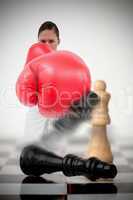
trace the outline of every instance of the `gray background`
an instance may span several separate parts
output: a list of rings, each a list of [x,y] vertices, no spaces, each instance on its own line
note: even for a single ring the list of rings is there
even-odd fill
[[[23,67],[28,47],[33,43],[37,41],[37,32],[40,24],[47,20],[50,20],[56,23],[60,30],[61,43],[58,49],[64,49],[72,51],[76,53],[82,57],[90,69],[91,72],[92,82],[98,79],[103,79],[107,82],[108,90],[112,96],[109,108],[112,121],[110,126],[116,135],[124,137],[132,135],[133,123],[133,55],[133,0],[101,0],[59,1],[55,0],[41,1],[25,0],[21,1],[15,0],[1,0],[0,5],[0,61],[0,137],[20,137],[23,133],[25,121],[25,115],[28,108],[19,103],[15,93],[15,86],[17,78]]]

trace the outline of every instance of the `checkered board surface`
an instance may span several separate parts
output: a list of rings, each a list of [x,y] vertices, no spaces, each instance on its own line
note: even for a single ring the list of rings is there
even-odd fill
[[[102,200],[106,199],[113,200],[111,199],[120,200],[133,200],[133,140],[120,140],[116,142],[118,143],[111,144],[114,157],[114,162],[116,165],[118,170],[118,174],[114,180],[99,180],[92,182],[84,177],[80,176],[70,177],[65,177],[61,172],[50,174],[46,174],[40,177],[29,177],[23,174],[19,166],[19,156],[21,151],[16,149],[14,141],[0,140],[0,200],[5,200],[12,199],[10,200],[33,199],[58,199],[62,200],[66,199],[71,200],[89,200],[87,199],[96,200],[94,199]],[[84,143],[86,139],[85,137],[82,141],[79,137],[78,139],[69,141],[69,143],[72,143],[69,148],[69,153],[73,153],[80,156],[85,148]]]

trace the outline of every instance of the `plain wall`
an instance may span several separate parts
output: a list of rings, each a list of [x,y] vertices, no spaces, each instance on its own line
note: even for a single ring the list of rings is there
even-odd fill
[[[56,23],[60,30],[61,43],[58,49],[65,49],[76,53],[82,57],[88,66],[91,72],[92,82],[98,79],[103,79],[106,81],[108,89],[112,96],[109,106],[110,114],[112,122],[111,125],[115,133],[121,136],[132,135],[133,113],[133,29],[133,1],[125,0],[79,0],[70,1],[48,0],[39,1],[25,0],[21,1],[15,0],[2,0],[0,3],[0,53],[0,107],[0,137],[20,137],[23,133],[25,121],[25,115],[27,111],[26,107],[19,103],[15,93],[15,86],[17,78],[23,67],[27,51],[31,44],[37,41],[37,34],[39,26],[45,21],[50,20]]]

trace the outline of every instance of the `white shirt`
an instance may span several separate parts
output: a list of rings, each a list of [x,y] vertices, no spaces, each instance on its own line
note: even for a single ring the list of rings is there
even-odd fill
[[[24,134],[19,143],[18,142],[18,146],[21,148],[29,144],[33,143],[43,147],[50,151],[57,152],[58,154],[62,153],[66,154],[67,149],[69,141],[70,138],[75,137],[75,138],[79,136],[84,137],[86,134],[88,137],[88,133],[89,121],[80,119],[66,117],[61,119],[53,118],[47,118],[43,116],[40,114],[37,106],[33,107],[30,107],[26,114],[26,117],[24,130]]]

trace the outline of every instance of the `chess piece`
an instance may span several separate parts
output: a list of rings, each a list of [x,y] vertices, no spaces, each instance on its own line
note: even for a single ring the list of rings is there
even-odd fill
[[[74,101],[70,109],[73,117],[74,116],[76,118],[80,118],[80,120],[83,119],[83,120],[88,118],[88,119],[90,118],[90,114],[94,106],[99,102],[99,98],[97,94],[95,92],[91,91],[88,94],[84,95],[79,99],[81,100],[75,101]]]
[[[90,121],[92,126],[91,131],[91,137],[87,148],[87,152],[86,153],[87,157],[95,157],[103,161],[108,163],[112,163],[113,162],[113,158],[109,141],[107,135],[107,124],[110,124],[110,117],[108,111],[108,104],[110,99],[110,95],[106,90],[106,83],[103,81],[99,80],[95,82],[94,87],[94,92],[99,96],[100,100],[98,104],[93,108],[91,115],[91,119]]]
[[[59,171],[61,171],[67,176],[73,176],[80,175],[85,176],[91,179],[91,180],[95,180],[99,178],[113,178],[116,176],[117,172],[115,165],[106,163],[101,161],[98,159],[94,158],[84,159],[74,155],[70,154],[67,155],[63,158],[55,154],[37,146],[33,145],[28,145],[30,146],[25,147],[22,152],[20,156],[20,165],[21,169],[24,173],[28,175],[39,176],[45,173],[51,173]]]

